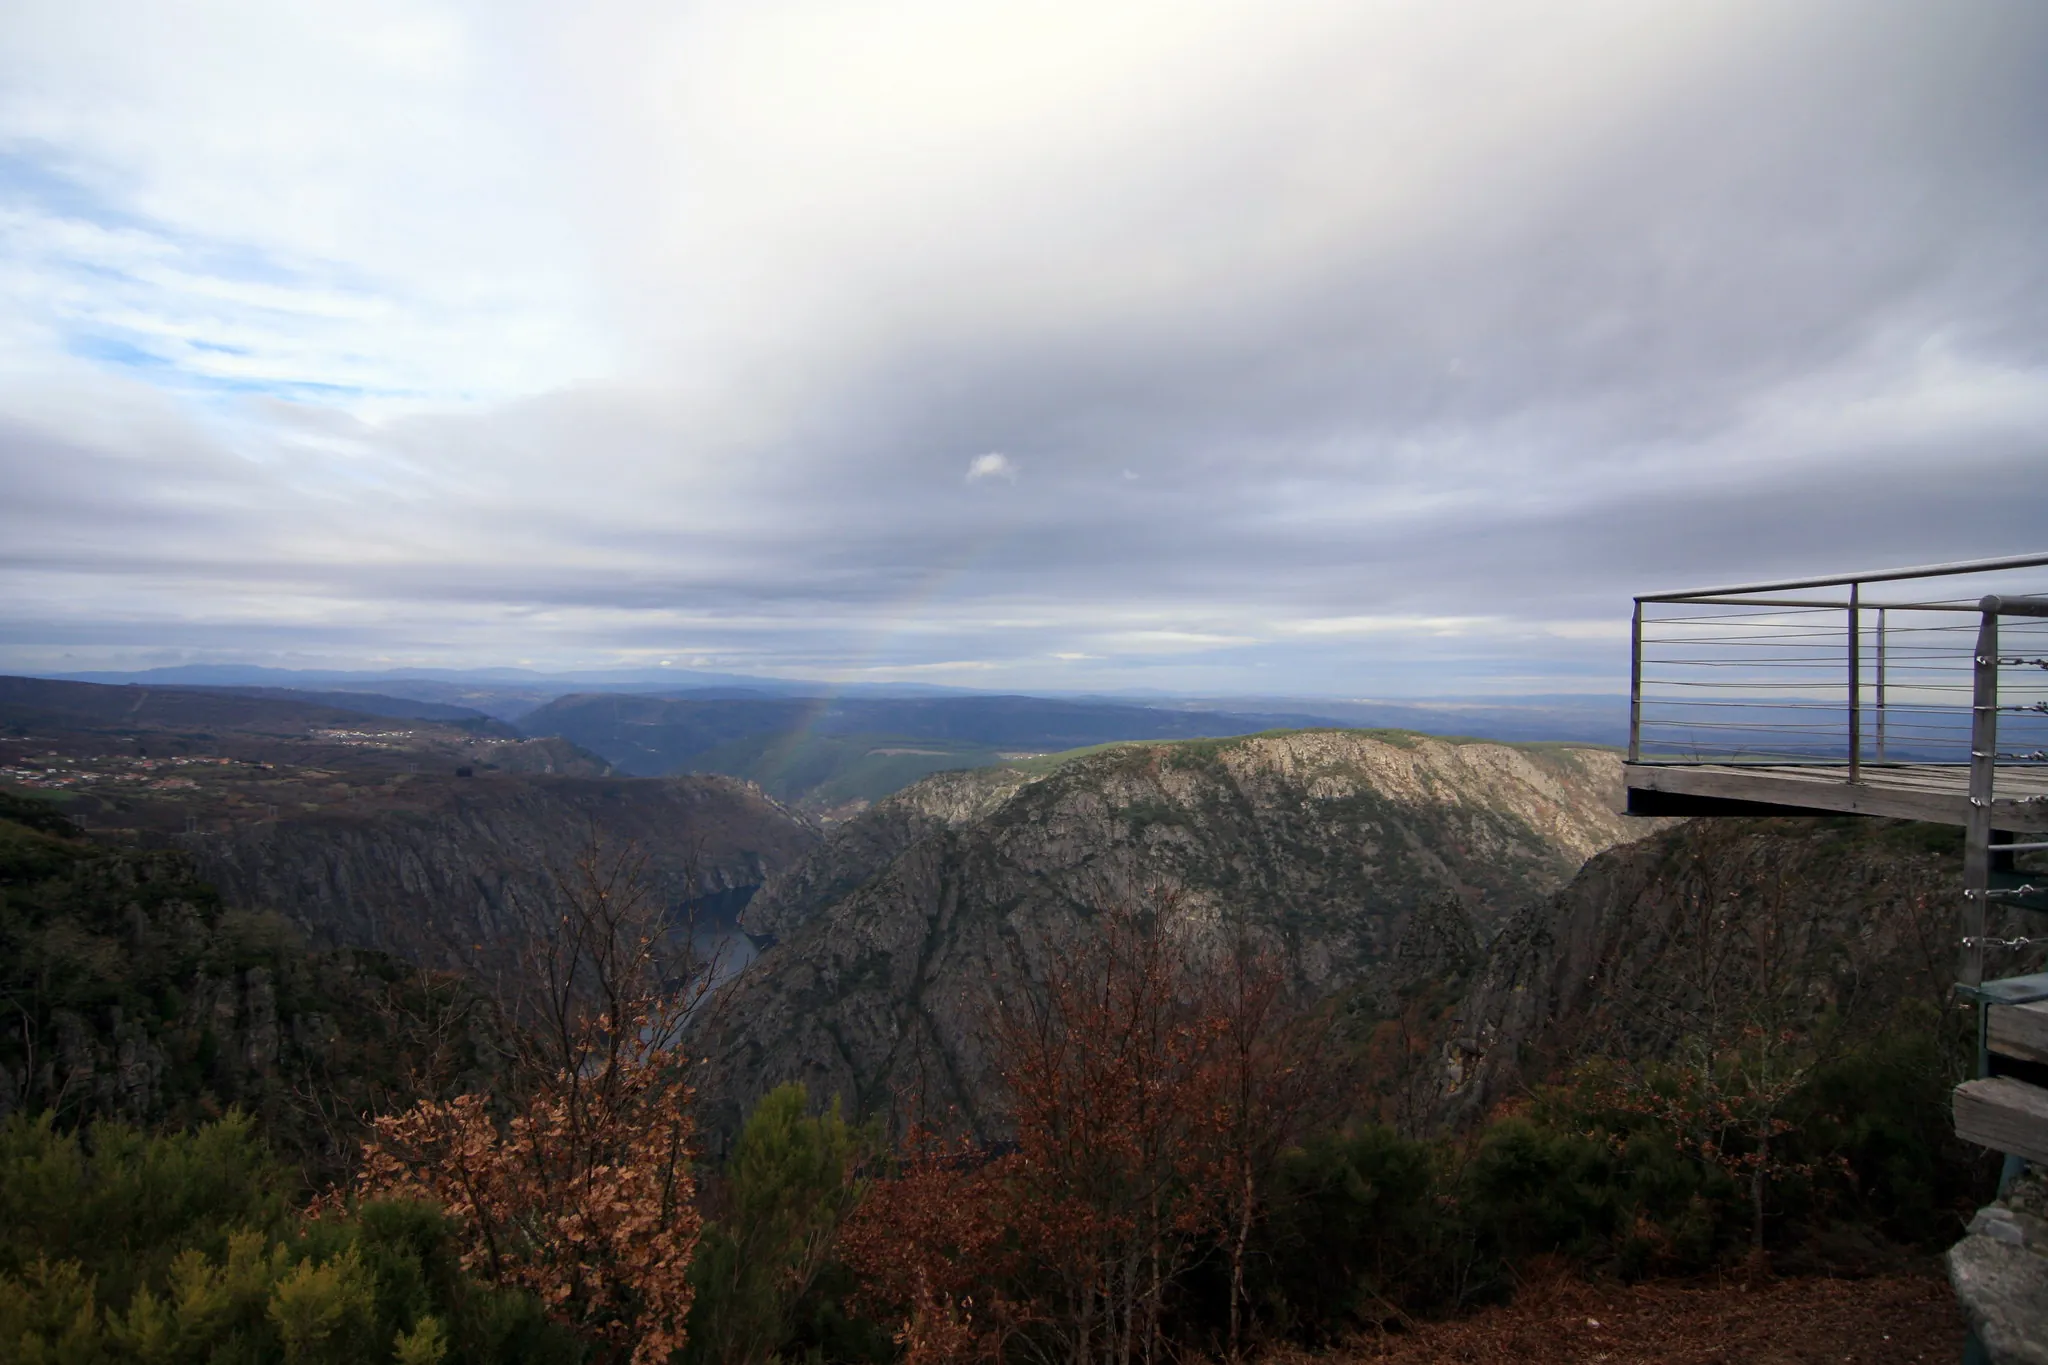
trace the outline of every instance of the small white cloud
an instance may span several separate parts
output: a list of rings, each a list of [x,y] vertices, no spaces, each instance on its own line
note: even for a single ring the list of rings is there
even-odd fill
[[[1128,468],[1124,468],[1121,475],[1123,480],[1129,482],[1138,480],[1140,476],[1134,471]]]
[[[1631,629],[1627,620],[1562,620],[1545,623],[1541,627],[1542,633],[1567,640],[1616,640],[1629,638]]]
[[[1279,629],[1286,634],[1318,636],[1368,635],[1388,634],[1406,635],[1457,636],[1491,624],[1490,618],[1479,617],[1379,616],[1362,615],[1336,618],[1312,618],[1280,623]]]
[[[953,660],[911,664],[880,665],[850,671],[881,674],[980,671],[993,670],[1003,666],[996,662],[981,660]]]
[[[1017,476],[1017,466],[1004,454],[991,452],[978,456],[970,463],[966,477],[969,482],[997,479],[1014,482]]]

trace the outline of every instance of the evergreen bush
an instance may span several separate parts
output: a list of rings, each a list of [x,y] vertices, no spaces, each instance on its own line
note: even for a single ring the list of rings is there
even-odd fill
[[[185,1133],[152,1136],[114,1122],[66,1132],[47,1114],[0,1122],[0,1359],[32,1365],[174,1365],[204,1361],[320,1365],[386,1361],[402,1365],[485,1365],[578,1360],[580,1347],[546,1322],[532,1298],[480,1286],[463,1272],[447,1220],[431,1207],[385,1201],[311,1220],[293,1212],[288,1197],[294,1181],[239,1113]]]

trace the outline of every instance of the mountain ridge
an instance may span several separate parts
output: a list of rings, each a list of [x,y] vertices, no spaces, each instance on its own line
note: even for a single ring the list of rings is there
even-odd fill
[[[900,1095],[911,1088],[986,1136],[989,1065],[975,1037],[990,983],[1024,985],[1043,976],[1043,946],[1080,930],[1105,899],[1140,900],[1158,886],[1178,892],[1195,922],[1215,926],[1236,914],[1282,953],[1298,986],[1321,995],[1358,985],[1395,953],[1407,924],[1427,901],[1449,899],[1481,934],[1570,878],[1588,855],[1645,829],[1620,815],[1620,758],[1604,750],[1513,746],[1320,730],[1216,740],[1122,745],[1037,773],[939,774],[833,829],[813,852],[770,881],[741,918],[747,930],[775,940],[729,990],[703,1040],[707,1128],[726,1132],[764,1090],[793,1079],[859,1113],[901,1113]]]

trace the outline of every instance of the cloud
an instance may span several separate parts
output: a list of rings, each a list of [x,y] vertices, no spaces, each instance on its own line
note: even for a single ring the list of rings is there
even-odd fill
[[[970,463],[966,477],[969,482],[975,482],[999,479],[1009,482],[1015,482],[1018,472],[1014,463],[1004,454],[991,452],[975,457]]]
[[[1442,636],[1470,634],[1483,629],[1500,629],[1505,623],[1493,618],[1472,617],[1354,616],[1337,618],[1313,618],[1287,622],[1281,627],[1289,633],[1314,636],[1344,635],[1427,634]]]
[[[578,665],[669,657],[742,672],[877,677],[964,666],[991,684],[1379,692],[1615,684],[1630,592],[1698,583],[2038,548],[2048,407],[2048,12],[2018,0],[1931,11],[1837,3],[1398,7],[1060,3],[1020,16],[917,0],[877,18],[823,3],[523,10],[463,5],[92,4],[0,10],[0,667],[45,668],[186,658]]]

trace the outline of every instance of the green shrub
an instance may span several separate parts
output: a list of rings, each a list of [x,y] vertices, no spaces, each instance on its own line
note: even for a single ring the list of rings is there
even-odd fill
[[[1461,1211],[1445,1197],[1445,1150],[1435,1145],[1403,1139],[1386,1127],[1372,1127],[1350,1132],[1326,1134],[1285,1155],[1277,1172],[1265,1234],[1265,1255],[1256,1260],[1266,1278],[1258,1293],[1281,1329],[1309,1339],[1329,1338],[1361,1323],[1376,1322],[1458,1294],[1473,1256]]]
[[[577,1343],[546,1322],[532,1298],[483,1287],[462,1273],[450,1227],[438,1210],[415,1204],[372,1202],[344,1215],[304,1222],[288,1205],[289,1178],[240,1114],[180,1135],[150,1136],[111,1122],[65,1133],[48,1116],[14,1116],[0,1126],[0,1360],[70,1364],[118,1361],[152,1365],[207,1361],[323,1365],[362,1361],[424,1365],[577,1360]]]
[[[1584,1258],[1604,1251],[1627,1201],[1625,1177],[1606,1145],[1577,1133],[1547,1128],[1519,1117],[1493,1124],[1482,1136],[1464,1173],[1468,1215],[1485,1233],[1493,1248],[1509,1259],[1556,1252]]]
[[[1868,1225],[1893,1240],[1934,1250],[1952,1242],[1995,1178],[1998,1158],[1955,1137],[1950,1109],[1952,1092],[1974,1039],[1928,1006],[1903,1012],[1894,1025],[1820,1067],[1795,1100],[1791,1114],[1813,1177],[1789,1213],[1802,1222],[1847,1221]]]
[[[123,1303],[141,1284],[161,1282],[176,1255],[193,1248],[216,1258],[226,1251],[230,1234],[240,1229],[278,1236],[290,1227],[289,1174],[272,1157],[246,1116],[234,1113],[194,1131],[152,1138],[127,1125],[106,1122],[68,1133],[47,1112],[37,1117],[12,1116],[0,1128],[0,1273],[19,1274],[38,1259],[79,1263],[104,1298]]]
[[[800,1344],[824,1349],[851,1327],[816,1291],[833,1266],[831,1252],[839,1223],[859,1198],[861,1186],[855,1172],[872,1145],[872,1136],[845,1123],[836,1100],[827,1114],[809,1116],[805,1087],[792,1082],[765,1095],[750,1115],[721,1179],[715,1182],[716,1217],[706,1223],[691,1269],[696,1291],[689,1326],[689,1358],[719,1365],[758,1365]]]

